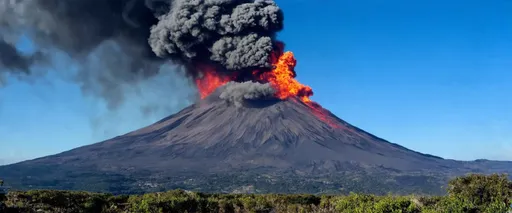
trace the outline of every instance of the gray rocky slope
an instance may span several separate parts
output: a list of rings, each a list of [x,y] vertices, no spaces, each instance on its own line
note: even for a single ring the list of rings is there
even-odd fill
[[[318,106],[313,108],[295,99],[281,100],[268,99],[246,100],[241,104],[234,104],[219,98],[220,90],[175,114],[144,128],[111,139],[58,154],[7,166],[0,167],[0,175],[22,187],[29,184],[33,187],[67,189],[89,189],[76,182],[89,182],[88,177],[94,177],[96,182],[109,182],[102,180],[116,176],[124,177],[114,181],[137,181],[149,178],[162,185],[163,177],[169,178],[181,176],[185,174],[203,175],[220,174],[237,174],[237,171],[263,171],[274,174],[290,172],[310,177],[358,171],[375,171],[397,174],[433,174],[456,175],[468,172],[505,172],[512,171],[511,162],[480,161],[466,162],[445,159],[413,151],[401,146],[384,140],[351,125]],[[130,191],[129,186],[126,190],[122,189],[102,188],[101,190],[118,192]],[[105,174],[108,178],[98,174]]]

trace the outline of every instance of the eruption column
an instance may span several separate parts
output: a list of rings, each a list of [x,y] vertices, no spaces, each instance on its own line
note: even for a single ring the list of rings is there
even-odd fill
[[[309,97],[313,95],[313,91],[310,87],[302,84],[295,79],[296,75],[294,68],[296,65],[296,60],[292,52],[285,52],[278,57],[273,64],[273,70],[261,73],[256,71],[253,72],[253,79],[265,83],[270,83],[272,87],[276,90],[275,95],[278,98],[282,100],[292,97],[298,97],[305,103],[310,103],[311,101]],[[201,78],[196,79],[196,84],[198,88],[201,98],[204,98],[213,92],[216,88],[221,86],[232,80],[230,77],[220,75],[213,69],[207,69]]]

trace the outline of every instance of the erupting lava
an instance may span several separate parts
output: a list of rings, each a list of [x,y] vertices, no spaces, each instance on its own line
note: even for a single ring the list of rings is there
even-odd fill
[[[286,52],[282,54],[274,64],[274,69],[270,72],[263,73],[258,79],[266,82],[270,82],[272,86],[277,90],[276,94],[277,98],[282,99],[286,99],[295,96],[300,98],[303,102],[308,103],[312,101],[308,98],[314,93],[311,88],[300,83],[295,79],[296,75],[294,71],[294,68],[296,64],[296,60],[292,52]]]
[[[313,92],[311,88],[300,83],[295,79],[296,75],[294,71],[294,68],[296,64],[296,60],[292,52],[285,52],[278,57],[273,63],[274,67],[272,71],[259,74],[255,71],[253,74],[255,79],[264,82],[269,82],[276,90],[276,97],[283,100],[292,97],[298,97],[305,103],[310,103],[311,101],[309,97],[313,95]],[[223,85],[231,80],[230,77],[218,75],[215,71],[207,70],[202,78],[195,79],[201,98],[203,99],[213,92],[218,87]]]

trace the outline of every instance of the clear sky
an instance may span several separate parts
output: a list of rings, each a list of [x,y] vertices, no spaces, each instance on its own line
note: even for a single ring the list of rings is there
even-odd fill
[[[287,49],[294,52],[298,61],[297,69],[299,81],[312,87],[315,92],[313,99],[343,119],[380,137],[418,151],[453,159],[468,160],[480,158],[512,160],[512,34],[512,0],[452,0],[448,1],[372,0],[276,0],[285,13],[285,29],[278,37],[287,43]],[[53,154],[115,136],[151,123],[163,117],[164,112],[150,117],[138,114],[136,109],[142,100],[135,97],[116,113],[105,113],[102,103],[83,97],[78,86],[62,80],[51,75],[31,85],[11,79],[11,84],[0,90],[0,164]],[[163,91],[153,88],[146,91],[156,98],[165,96],[173,97],[174,108],[166,113],[175,112],[187,105],[188,101],[178,101],[180,96],[168,90]],[[20,48],[28,46],[20,43]],[[64,65],[60,69],[70,69]]]

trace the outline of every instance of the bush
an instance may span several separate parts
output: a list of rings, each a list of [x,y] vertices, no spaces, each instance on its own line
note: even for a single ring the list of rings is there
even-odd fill
[[[467,212],[506,212],[510,209],[512,194],[512,182],[509,180],[507,175],[497,175],[499,174],[487,175],[471,174],[471,175],[455,178],[449,182],[448,193],[449,199],[454,203],[458,203],[460,208]]]
[[[6,202],[7,208],[3,212],[96,212],[100,213],[135,212],[139,213],[168,212],[208,213],[212,212],[227,213],[267,213],[271,212],[294,213],[310,212],[319,213],[345,212],[350,213],[415,213],[424,212],[429,213],[440,212],[463,213],[504,213],[510,210],[510,201],[512,193],[511,182],[503,175],[470,175],[457,178],[449,182],[448,195],[431,197],[427,196],[381,196],[352,193],[346,196],[284,195],[273,194],[263,195],[225,194],[207,194],[178,190],[140,195],[116,196],[105,194],[82,192],[38,190],[23,192],[9,192]]]

